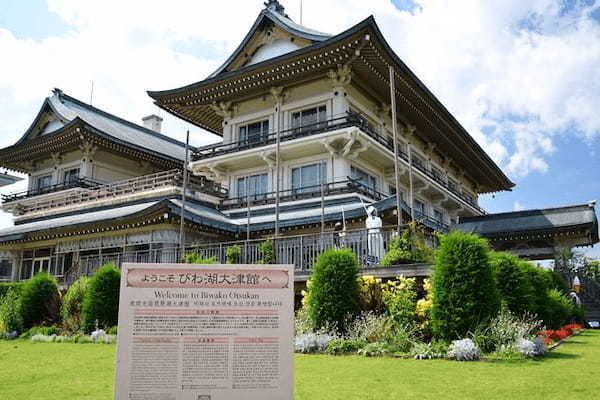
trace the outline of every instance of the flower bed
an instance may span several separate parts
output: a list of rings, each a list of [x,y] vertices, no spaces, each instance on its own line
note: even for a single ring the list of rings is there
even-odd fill
[[[583,330],[583,326],[579,324],[568,324],[559,329],[555,330],[545,330],[538,333],[539,336],[543,337],[545,345],[550,345],[556,342],[559,342],[582,330]]]

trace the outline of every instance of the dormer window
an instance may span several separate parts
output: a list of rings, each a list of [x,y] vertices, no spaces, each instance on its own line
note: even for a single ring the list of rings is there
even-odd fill
[[[269,131],[269,120],[264,120],[242,126],[239,129],[239,137],[240,145],[243,146],[256,144],[267,140]]]

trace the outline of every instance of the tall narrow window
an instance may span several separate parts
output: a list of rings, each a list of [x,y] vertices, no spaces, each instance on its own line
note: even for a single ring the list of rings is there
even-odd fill
[[[66,170],[64,173],[64,179],[63,181],[65,185],[71,184],[76,182],[79,178],[80,169],[78,168],[74,168],[72,169]]]
[[[415,213],[418,219],[419,218],[426,216],[425,208],[425,204],[424,203],[420,201],[415,199],[414,202]]]
[[[436,209],[434,209],[434,218],[437,222],[442,223],[444,223],[444,217],[442,212]]]
[[[267,120],[257,122],[253,123],[242,126],[239,129],[239,140],[241,146],[250,146],[266,141],[268,137],[269,125],[269,121]]]
[[[353,166],[351,166],[351,177],[355,180],[359,182],[365,188],[369,191],[375,193],[377,192],[377,181],[375,177],[360,169]]]
[[[248,197],[252,200],[260,199],[265,197],[265,195],[268,191],[268,176],[265,172],[265,174],[259,174],[245,177],[237,179],[237,195],[241,201],[245,201],[246,197]]]
[[[292,189],[297,193],[315,192],[320,190],[319,184],[326,183],[326,163],[320,163],[308,165],[292,169]]]
[[[299,132],[311,131],[314,130],[321,129],[324,125],[327,118],[326,110],[326,106],[321,106],[315,107],[292,113],[292,117],[291,124],[294,131]]]
[[[44,175],[46,176],[42,176],[37,179],[37,189],[41,191],[50,187],[52,183],[52,175]]]

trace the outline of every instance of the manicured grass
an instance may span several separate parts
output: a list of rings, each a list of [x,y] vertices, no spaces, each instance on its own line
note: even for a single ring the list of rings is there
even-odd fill
[[[526,360],[463,363],[443,360],[425,361],[385,358],[368,358],[353,356],[296,355],[296,400],[335,399],[509,399],[597,399],[600,389],[600,331],[586,331],[540,360]],[[114,376],[114,359],[116,346],[110,345],[35,343],[20,340],[11,342],[0,341],[0,399],[62,399],[111,399]]]

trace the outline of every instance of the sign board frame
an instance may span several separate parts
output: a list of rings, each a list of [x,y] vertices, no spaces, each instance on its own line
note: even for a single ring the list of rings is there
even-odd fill
[[[123,263],[120,293],[116,375],[114,395],[116,400],[293,400],[294,265],[212,264],[165,264]]]

